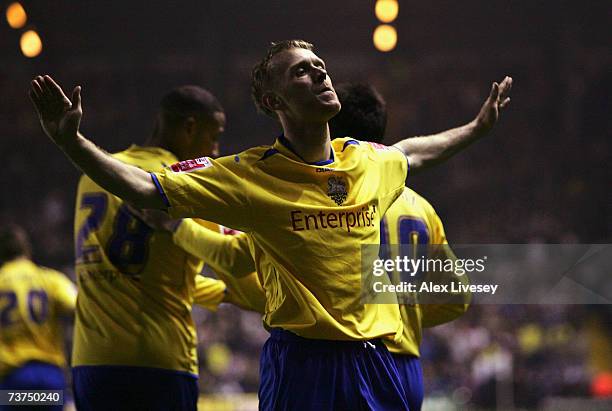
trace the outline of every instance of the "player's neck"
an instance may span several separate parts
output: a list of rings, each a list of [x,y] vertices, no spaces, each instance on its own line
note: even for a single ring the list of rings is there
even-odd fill
[[[294,125],[284,125],[284,136],[290,143],[292,148],[299,157],[308,163],[312,163],[329,160],[331,152],[331,145],[329,129],[326,122],[322,125],[302,125],[298,126]]]
[[[167,140],[159,137],[161,136],[154,134],[152,136],[143,143],[143,147],[156,147],[161,148],[172,153],[173,153],[173,148],[163,140]]]

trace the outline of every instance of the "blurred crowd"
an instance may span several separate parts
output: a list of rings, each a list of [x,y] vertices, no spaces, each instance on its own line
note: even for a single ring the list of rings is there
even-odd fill
[[[425,333],[422,348],[426,391],[431,396],[451,396],[456,404],[468,404],[485,409],[508,409],[515,407],[524,409],[543,408],[547,399],[554,397],[590,397],[602,394],[593,390],[593,383],[601,372],[610,369],[610,347],[599,345],[602,329],[609,325],[610,308],[580,306],[508,305],[498,306],[481,305],[471,307],[465,317],[447,325],[434,328]],[[604,344],[609,344],[610,335],[604,338]]]
[[[471,307],[465,316],[449,324],[425,330],[421,350],[426,398],[445,398],[458,407],[489,409],[542,409],[548,399],[555,397],[576,398],[609,398],[612,387],[609,382],[612,360],[610,353],[610,320],[612,313],[608,306],[476,305]],[[199,334],[200,382],[201,392],[205,394],[228,394],[256,392],[258,385],[258,355],[267,335],[256,314],[243,312],[234,307],[225,305],[215,314],[196,309],[195,314]]]

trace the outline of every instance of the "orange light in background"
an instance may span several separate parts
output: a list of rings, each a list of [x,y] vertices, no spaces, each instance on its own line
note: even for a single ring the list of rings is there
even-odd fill
[[[393,21],[397,18],[399,9],[398,0],[378,0],[375,6],[375,12],[376,16],[381,22],[385,23],[389,23]]]
[[[22,27],[26,24],[27,20],[27,16],[25,10],[19,2],[14,2],[7,7],[6,12],[6,19],[10,27],[14,29],[18,29]]]
[[[394,27],[390,25],[383,24],[378,26],[375,30],[373,36],[373,41],[374,45],[379,51],[384,52],[388,52],[394,49],[397,43],[397,33]]]
[[[27,57],[32,58],[37,56],[41,53],[42,49],[42,42],[37,32],[33,30],[30,30],[23,33],[20,40],[20,45],[22,53]]]

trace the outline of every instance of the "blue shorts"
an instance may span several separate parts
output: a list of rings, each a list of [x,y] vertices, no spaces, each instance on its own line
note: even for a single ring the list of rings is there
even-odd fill
[[[274,329],[262,350],[260,368],[259,409],[264,411],[277,410],[323,411],[328,410],[373,410],[390,411],[409,410],[402,385],[393,359],[385,346],[380,340],[362,341],[339,341],[306,339],[284,330]]]
[[[406,394],[406,399],[409,405],[410,411],[417,411],[421,410],[424,395],[423,380],[423,374],[420,360],[418,357],[410,355],[392,354],[400,376],[400,380]]]
[[[12,371],[0,381],[0,389],[5,390],[65,390],[66,384],[64,373],[60,367],[46,363],[40,362],[30,362]],[[46,406],[20,406],[16,408],[24,411],[29,410],[62,411],[63,405],[55,406],[50,405]],[[0,410],[9,409],[9,406],[4,406],[0,405]],[[66,400],[66,394],[64,391],[64,400]]]
[[[162,369],[142,367],[110,366],[77,366],[72,369],[73,381],[73,388],[76,406],[79,411],[98,411],[117,410],[136,411],[197,410],[198,390],[197,377],[189,373]]]

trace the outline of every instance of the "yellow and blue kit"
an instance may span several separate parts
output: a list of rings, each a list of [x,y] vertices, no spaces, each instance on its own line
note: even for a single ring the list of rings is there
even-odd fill
[[[362,304],[361,245],[379,243],[380,221],[386,210],[402,192],[408,168],[406,157],[397,149],[346,138],[333,140],[330,160],[312,164],[305,163],[291,148],[283,136],[271,146],[256,147],[240,154],[215,160],[203,158],[177,163],[160,173],[151,173],[172,217],[198,217],[243,231],[249,235],[251,252],[266,295],[266,303],[263,320],[271,335],[262,352],[261,370],[260,405],[261,409],[284,409],[327,406],[331,408],[358,404],[376,409],[387,408],[408,409],[392,358],[378,338],[399,338],[403,328],[397,304]],[[309,372],[319,373],[318,386],[327,388],[317,391],[304,384],[305,379],[317,377]],[[357,359],[367,357],[366,363]]]
[[[381,244],[411,244],[430,245],[429,249],[435,251],[438,255],[430,255],[428,258],[455,259],[456,257],[449,246],[441,220],[430,203],[414,191],[406,187],[403,193],[389,209],[381,225]],[[401,304],[400,309],[405,327],[400,341],[386,341],[387,346],[391,352],[401,354],[419,356],[419,347],[422,337],[422,328],[442,324],[453,320],[462,315],[467,310],[468,304],[437,304],[407,305]],[[451,276],[467,282],[467,276],[458,277]]]
[[[154,381],[166,381],[168,389],[175,386],[177,392],[182,392],[182,382],[169,383],[166,379],[176,377],[188,385],[183,391],[194,394],[197,402],[197,379],[196,331],[191,315],[191,308],[195,299],[212,310],[223,300],[226,287],[223,282],[198,276],[204,263],[176,244],[171,233],[154,230],[129,211],[129,207],[120,199],[102,189],[85,175],[79,181],[74,225],[76,266],[79,294],[77,305],[73,357],[72,361],[77,405],[85,408],[90,404],[113,406],[111,388],[104,383],[110,381],[136,398],[140,386],[148,396],[147,401],[162,403],[161,394],[155,390]],[[157,147],[140,147],[134,145],[114,157],[148,171],[156,171],[178,160],[172,153]],[[142,381],[149,381],[150,386],[125,380],[121,372],[130,367]],[[192,407],[192,398],[185,407]]]
[[[467,309],[467,304],[400,304],[400,311],[404,325],[402,337],[399,341],[385,340],[386,346],[393,355],[403,385],[407,395],[407,400],[411,409],[420,409],[423,398],[423,383],[422,370],[419,358],[419,347],[422,337],[422,327],[436,325],[451,321],[464,313]],[[396,244],[429,245],[430,250],[435,251],[437,255],[428,256],[429,258],[456,259],[448,244],[442,222],[429,202],[409,188],[405,188],[402,194],[388,210],[381,224],[381,244]],[[467,281],[467,276],[459,277],[462,281]]]
[[[23,256],[7,262],[0,267],[0,389],[35,389],[60,390],[65,388],[63,369],[66,365],[64,350],[64,331],[62,317],[72,316],[76,302],[76,287],[64,274],[51,269],[39,266]]]
[[[185,220],[174,233],[175,238],[187,247],[189,251],[207,261],[216,261],[212,267],[215,271],[225,273],[223,280],[230,285],[232,292],[247,296],[242,298],[249,301],[265,301],[265,295],[259,284],[245,283],[241,277],[253,270],[253,262],[249,249],[248,235],[244,233],[233,235],[223,235],[204,227],[189,220]],[[404,325],[401,341],[396,342],[386,339],[385,344],[398,363],[398,367],[411,409],[419,409],[423,398],[422,370],[418,359],[423,327],[430,327],[451,321],[462,315],[467,310],[467,304],[427,304],[423,305],[399,305]],[[454,255],[448,244],[442,222],[430,203],[416,192],[406,187],[401,195],[387,211],[381,223],[381,243],[386,244],[413,244],[444,245],[444,247],[430,247],[439,253],[436,257],[455,259]],[[263,314],[263,305],[256,305],[250,308]]]

